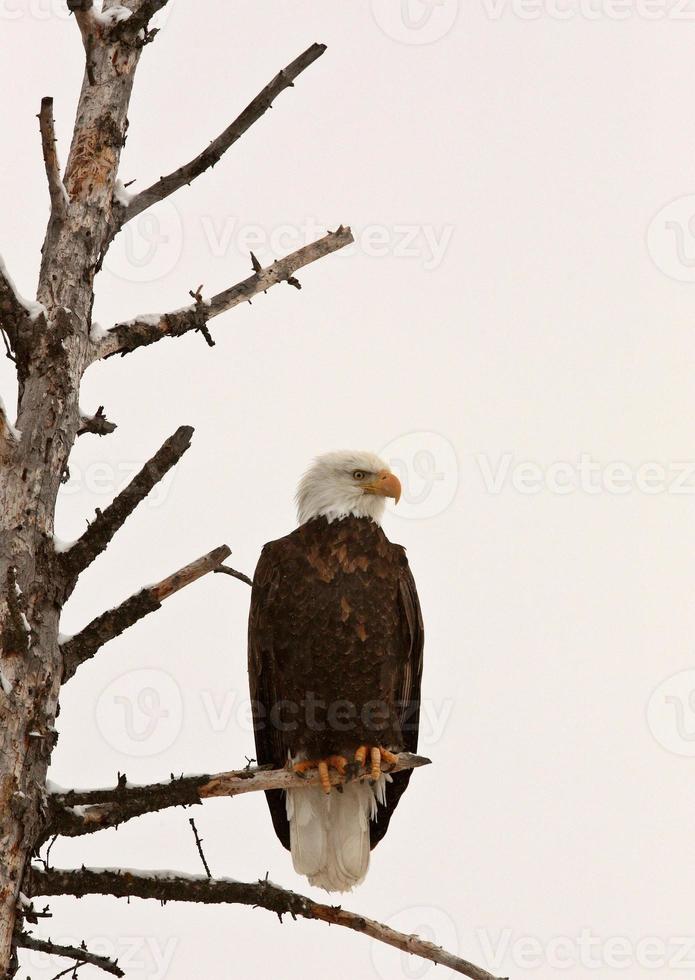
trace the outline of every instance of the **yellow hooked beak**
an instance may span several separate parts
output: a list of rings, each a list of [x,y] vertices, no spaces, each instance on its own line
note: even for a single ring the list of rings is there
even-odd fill
[[[388,470],[383,470],[378,473],[376,478],[373,483],[364,485],[362,489],[365,493],[384,496],[393,498],[397,504],[401,495],[401,484],[399,480],[393,473]]]

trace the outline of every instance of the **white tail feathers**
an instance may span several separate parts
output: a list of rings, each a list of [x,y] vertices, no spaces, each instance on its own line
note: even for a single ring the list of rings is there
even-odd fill
[[[328,795],[319,786],[287,791],[286,802],[290,831],[291,852],[295,871],[306,876],[311,884],[331,892],[349,891],[364,880],[369,866],[370,845],[369,822],[376,817],[376,801],[384,803],[386,778],[383,773],[373,786],[366,782],[353,782],[344,786],[342,793],[334,790]]]

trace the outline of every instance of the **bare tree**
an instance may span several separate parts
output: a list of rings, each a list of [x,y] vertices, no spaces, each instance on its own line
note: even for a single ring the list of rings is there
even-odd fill
[[[0,324],[7,354],[16,364],[19,408],[13,425],[0,401],[0,972],[8,978],[16,975],[18,947],[39,949],[122,976],[119,966],[80,947],[58,946],[26,932],[40,914],[31,901],[34,896],[100,894],[198,902],[234,902],[341,925],[446,965],[470,977],[489,980],[491,974],[426,942],[344,910],[321,905],[263,880],[247,884],[214,879],[185,877],[90,870],[59,871],[31,864],[38,848],[52,836],[90,833],[167,806],[196,804],[211,796],[304,783],[290,773],[243,770],[135,788],[120,782],[115,789],[52,797],[45,780],[56,735],[54,728],[61,686],[109,640],[158,607],[171,595],[210,571],[225,571],[242,579],[246,577],[223,565],[230,549],[223,545],[100,616],[61,646],[59,639],[60,612],[82,573],[106,548],[127,517],[189,448],[193,429],[184,426],[167,439],[132,481],[69,548],[56,548],[53,529],[56,501],[76,436],[88,433],[106,435],[114,429],[100,408],[91,418],[80,415],[79,386],[87,368],[97,360],[197,330],[210,345],[209,320],[281,282],[299,288],[297,270],[353,241],[349,228],[342,227],[263,268],[252,254],[250,276],[209,298],[194,288],[190,307],[117,324],[105,332],[91,329],[95,277],[115,236],[131,219],[197,178],[215,163],[326,48],[315,43],[275,76],[230,125],[194,158],[131,198],[123,194],[117,178],[135,72],[144,50],[156,35],[149,22],[168,0],[105,0],[101,11],[90,0],[66,0],[81,32],[85,53],[85,70],[66,167],[61,171],[55,141],[52,98],[43,98],[38,117],[50,206],[35,303],[22,300],[4,264],[0,264]],[[398,765],[413,766],[426,761],[404,755]]]

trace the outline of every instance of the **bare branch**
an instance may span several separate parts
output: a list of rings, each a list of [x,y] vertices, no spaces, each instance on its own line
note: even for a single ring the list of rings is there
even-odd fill
[[[93,0],[67,0],[67,6],[70,11],[74,13],[79,27],[87,54],[88,60],[90,56],[90,48],[93,44],[93,40],[95,31],[95,21],[93,11]],[[90,83],[94,84],[93,80],[90,77]]]
[[[16,939],[16,947],[44,952],[49,954],[71,959],[84,964],[89,964],[117,977],[124,977],[125,973],[117,964],[117,962],[106,957],[90,952],[84,944],[78,947],[57,944],[50,940],[43,940],[27,933],[21,932]]]
[[[141,31],[145,31],[145,40],[147,40],[148,28],[149,22],[155,14],[166,6],[169,0],[143,0],[130,17],[116,23],[112,31],[112,35],[118,37],[125,37],[123,36],[135,37]]]
[[[81,415],[81,422],[77,434],[79,436],[89,433],[100,436],[104,436],[113,433],[118,426],[114,423],[110,422],[105,416],[104,411],[104,406],[99,406],[94,416]]]
[[[225,565],[221,565],[219,568],[215,569],[215,573],[220,573],[228,575],[248,584],[246,585],[252,586],[253,582],[251,578],[245,574],[237,570]]]
[[[93,361],[117,354],[123,355],[141,347],[149,345],[165,337],[177,337],[194,330],[202,330],[209,320],[246,301],[250,301],[252,297],[283,281],[298,285],[293,274],[299,269],[353,242],[351,230],[341,226],[334,232],[330,232],[322,238],[291,253],[266,268],[262,268],[243,281],[217,294],[207,301],[199,301],[188,307],[156,317],[137,318],[114,326],[93,348]]]
[[[19,295],[1,257],[0,260],[0,327],[8,339],[11,351],[16,350],[18,336],[22,327],[29,317],[29,311]]]
[[[309,898],[279,887],[267,879],[249,883],[228,879],[210,879],[200,876],[180,877],[169,872],[138,872],[106,869],[52,870],[45,871],[32,867],[25,876],[24,891],[30,895],[71,895],[77,897],[94,894],[159,900],[160,902],[179,901],[207,904],[232,903],[264,908],[277,914],[318,920],[350,929],[403,951],[443,965],[473,980],[497,980],[489,972],[419,937],[402,933],[367,917],[333,906],[317,903]]]
[[[182,426],[169,438],[126,487],[103,512],[98,510],[95,518],[80,539],[58,557],[68,581],[68,591],[80,575],[106,548],[118,530],[136,507],[179,460],[190,446],[194,429],[189,426]]]
[[[57,215],[65,215],[69,201],[66,190],[61,177],[56,148],[56,141],[53,114],[53,99],[49,97],[44,97],[41,102],[41,108],[38,116],[39,122],[44,162],[48,184],[52,210]]]
[[[91,622],[79,633],[64,642],[61,647],[63,656],[63,683],[70,679],[82,663],[92,658],[100,648],[150,613],[159,609],[163,600],[217,568],[232,552],[227,546],[223,545],[194,561],[157,584],[143,589],[116,607],[105,612]]]
[[[286,88],[293,86],[294,80],[326,51],[326,45],[315,43],[275,76],[232,123],[197,156],[177,170],[161,178],[155,183],[135,196],[128,204],[120,222],[119,227],[151,206],[169,196],[219,162],[222,156],[271,106],[275,98]],[[133,26],[137,14],[119,26]],[[152,4],[144,3],[143,8]]]
[[[124,776],[120,776],[118,785],[113,789],[75,790],[48,796],[50,817],[42,837],[46,839],[56,833],[62,836],[78,836],[113,827],[139,816],[171,807],[195,805],[214,797],[229,797],[256,791],[298,789],[319,785],[319,777],[317,771],[299,775],[290,770],[248,766],[240,770],[209,775],[203,774],[172,778],[170,782],[138,786],[128,785]],[[430,764],[430,759],[405,752],[400,754],[395,764],[382,763],[383,772],[396,772]],[[332,769],[329,776],[332,785],[365,779],[365,772],[354,766],[343,779]]]

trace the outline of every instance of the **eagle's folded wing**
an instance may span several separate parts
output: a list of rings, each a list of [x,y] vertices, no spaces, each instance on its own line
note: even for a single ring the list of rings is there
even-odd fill
[[[272,724],[270,714],[272,707],[280,701],[274,667],[272,620],[272,608],[280,574],[280,566],[272,557],[273,546],[269,544],[263,549],[254,575],[249,622],[248,665],[250,692],[256,751],[257,765],[272,765],[277,768],[285,766],[288,748],[283,739],[280,727]],[[286,849],[290,848],[289,831],[284,790],[272,790],[265,793],[277,836]]]
[[[415,583],[404,552],[399,579],[399,605],[403,651],[400,668],[396,678],[396,700],[405,750],[413,753],[417,751],[420,707],[420,696],[424,643],[424,631],[422,615]],[[386,786],[385,805],[379,804],[377,810],[377,820],[370,823],[370,841],[373,849],[386,833],[392,815],[411,777],[412,770],[405,770],[394,774]]]

